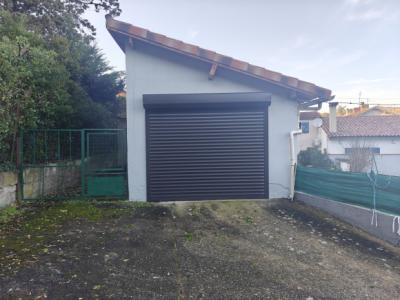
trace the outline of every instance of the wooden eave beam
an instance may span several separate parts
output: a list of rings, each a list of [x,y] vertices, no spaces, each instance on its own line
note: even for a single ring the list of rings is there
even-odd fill
[[[217,68],[218,68],[218,64],[217,63],[213,63],[210,69],[208,77],[209,80],[213,80],[216,74]]]

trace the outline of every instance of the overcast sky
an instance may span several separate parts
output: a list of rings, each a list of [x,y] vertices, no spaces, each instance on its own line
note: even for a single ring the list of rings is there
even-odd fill
[[[360,91],[371,102],[400,103],[400,0],[232,0],[120,0],[122,14],[117,19],[230,56],[323,86],[332,90],[339,100],[357,99]],[[97,43],[113,66],[118,70],[125,70],[124,55],[106,30],[104,15],[91,12],[87,16],[97,29]]]

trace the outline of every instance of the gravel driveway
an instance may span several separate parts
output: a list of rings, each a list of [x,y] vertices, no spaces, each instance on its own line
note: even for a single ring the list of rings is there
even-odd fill
[[[121,202],[68,202],[52,205],[25,208],[20,216],[11,223],[0,225],[0,299],[184,299],[400,299],[400,257],[398,249],[368,238],[365,234],[326,215],[301,205],[282,200],[269,202],[240,201],[187,203],[156,205]]]

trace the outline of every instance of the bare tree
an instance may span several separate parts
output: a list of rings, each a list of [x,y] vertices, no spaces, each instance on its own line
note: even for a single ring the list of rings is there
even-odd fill
[[[350,171],[353,172],[365,172],[367,168],[371,167],[372,162],[373,158],[373,154],[369,145],[367,145],[365,139],[357,139],[351,144],[351,148],[349,148],[348,153],[349,162],[350,166]]]

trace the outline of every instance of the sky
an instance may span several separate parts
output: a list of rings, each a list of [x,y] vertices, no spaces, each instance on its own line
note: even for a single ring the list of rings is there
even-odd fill
[[[120,0],[122,14],[116,19],[208,49],[257,65],[331,89],[338,101],[358,101],[361,92],[361,100],[371,103],[400,103],[400,0],[235,0]],[[96,42],[110,63],[117,70],[125,70],[124,54],[106,30],[104,14],[89,11],[86,16],[97,29]]]

